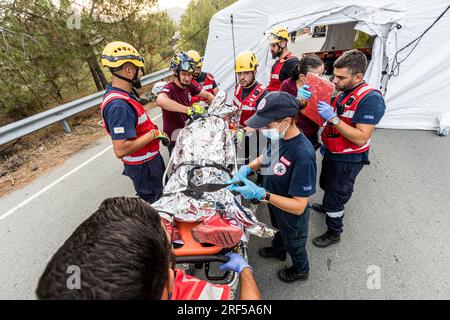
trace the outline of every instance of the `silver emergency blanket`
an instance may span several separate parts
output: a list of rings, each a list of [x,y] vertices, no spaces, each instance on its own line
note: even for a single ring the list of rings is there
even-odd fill
[[[241,205],[239,199],[232,192],[225,188],[218,191],[200,193],[191,187],[209,183],[222,184],[231,179],[233,173],[236,169],[236,154],[233,136],[226,119],[232,119],[236,117],[236,111],[234,106],[225,103],[226,95],[221,92],[217,96],[209,108],[207,114],[195,120],[180,131],[171,159],[167,169],[171,176],[165,186],[162,197],[152,205],[160,214],[164,218],[170,221],[174,219],[193,222],[211,215],[220,214],[226,219],[251,234],[261,237],[270,237],[274,235],[275,230],[258,221],[252,210]]]

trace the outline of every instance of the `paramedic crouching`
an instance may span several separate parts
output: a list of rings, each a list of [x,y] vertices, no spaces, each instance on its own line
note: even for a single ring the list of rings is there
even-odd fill
[[[278,278],[285,282],[292,282],[296,280],[307,280],[309,271],[309,263],[306,248],[309,221],[308,198],[315,193],[317,167],[316,164],[315,151],[311,143],[296,125],[296,118],[299,113],[300,103],[296,98],[284,92],[271,92],[258,104],[256,114],[246,121],[246,125],[251,128],[260,129],[262,134],[271,140],[271,144],[264,153],[248,165],[242,166],[230,182],[243,182],[246,186],[239,186],[235,184],[229,187],[233,191],[240,192],[245,199],[255,199],[268,204],[272,225],[279,230],[272,241],[272,245],[259,250],[260,255],[267,258],[276,258],[283,261],[286,259],[286,251],[290,255],[294,266],[280,270],[277,274]],[[246,178],[249,172],[260,170],[263,176],[263,187],[258,186]]]
[[[81,224],[52,257],[40,279],[36,292],[38,299],[77,300],[96,299],[107,300],[149,300],[170,299],[175,300],[230,299],[230,286],[211,283],[186,275],[183,270],[176,269],[168,234],[157,211],[146,202],[137,198],[118,197],[104,200],[95,213]],[[260,299],[260,294],[253,275],[253,271],[244,258],[237,254],[231,254],[228,262],[220,266],[220,270],[231,270],[240,274],[241,300]]]

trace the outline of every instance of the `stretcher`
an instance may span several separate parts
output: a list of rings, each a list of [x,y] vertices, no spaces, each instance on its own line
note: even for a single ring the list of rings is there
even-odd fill
[[[185,202],[187,207],[198,203],[195,201],[203,201],[207,198],[216,204],[209,208],[203,208],[202,215],[207,209],[212,214],[221,214],[224,218],[231,212],[226,212],[231,204],[221,200],[227,195],[227,200],[233,199],[237,207],[241,206],[239,200],[234,199],[230,191],[225,189],[227,180],[231,178],[237,169],[237,157],[234,150],[236,146],[231,141],[237,141],[233,137],[223,136],[228,140],[224,143],[217,142],[217,135],[212,134],[213,143],[224,146],[232,151],[218,157],[212,153],[209,159],[207,151],[200,152],[198,156],[190,157],[190,148],[197,148],[197,144],[189,144],[189,131],[186,127],[201,127],[202,120],[206,125],[211,122],[222,128],[220,124],[224,122],[223,130],[229,130],[229,122],[222,119],[216,121],[212,119],[215,115],[207,114],[203,116],[197,116],[188,120],[185,128],[180,134],[185,136],[178,137],[177,144],[187,143],[181,148],[176,146],[170,158],[163,176],[164,191],[172,190],[163,194],[163,198],[172,196]],[[231,295],[234,299],[239,283],[239,274],[231,271],[223,272],[218,271],[218,265],[226,262],[230,259],[225,255],[232,252],[241,254],[247,260],[247,254],[248,234],[243,223],[242,225],[244,237],[233,248],[225,248],[210,244],[200,243],[195,240],[191,230],[200,224],[202,220],[190,219],[182,219],[189,215],[185,214],[180,217],[174,214],[171,224],[179,231],[183,244],[176,246],[173,251],[177,268],[181,268],[189,275],[217,284],[230,286]],[[159,207],[167,209],[171,205],[161,200],[164,204]],[[220,201],[214,202],[214,195],[218,195]],[[204,178],[210,173],[212,181]],[[219,103],[224,104],[224,97],[217,97],[223,101]],[[220,135],[219,129],[213,128],[215,132]],[[248,215],[242,206],[243,215]],[[224,107],[218,106],[216,101],[216,110]],[[183,158],[180,154],[186,155],[187,160]],[[225,157],[227,161],[220,162]],[[173,183],[174,179],[179,184]],[[177,186],[183,184],[183,188]],[[205,193],[210,194],[206,198]],[[205,134],[200,135],[203,139]],[[251,216],[246,219],[251,220]],[[202,145],[200,140],[198,144]]]

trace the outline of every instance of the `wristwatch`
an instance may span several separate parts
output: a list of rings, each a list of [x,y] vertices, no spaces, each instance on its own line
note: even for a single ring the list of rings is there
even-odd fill
[[[260,202],[263,203],[269,203],[271,194],[268,192],[266,192],[264,196],[261,200]]]
[[[334,125],[338,125],[340,122],[340,118],[337,116],[334,117],[328,121]]]

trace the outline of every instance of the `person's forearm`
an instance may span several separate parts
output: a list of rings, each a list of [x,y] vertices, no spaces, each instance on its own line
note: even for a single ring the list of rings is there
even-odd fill
[[[153,132],[149,132],[149,133],[144,135],[137,139],[133,140],[128,140],[117,142],[119,141],[113,141],[113,143],[114,151],[117,157],[121,159],[122,158],[131,154],[141,149],[146,145],[152,141],[155,137]]]
[[[214,95],[209,92],[202,90],[200,94],[199,95],[204,98],[207,99],[209,103],[212,103],[215,97],[214,96]]]
[[[343,136],[348,140],[357,145],[362,146],[367,143],[367,142],[370,138],[370,135],[369,137],[362,131],[357,128],[351,126],[341,120],[335,127],[340,133]]]
[[[305,210],[308,204],[308,198],[305,198],[301,200],[292,198],[285,197],[271,193],[269,203],[274,206],[286,212],[296,215],[301,215]]]
[[[260,300],[261,298],[260,292],[254,278],[252,270],[249,268],[245,268],[240,274],[240,299],[243,300]]]
[[[263,155],[261,155],[250,163],[248,165],[253,172],[260,170],[262,163]]]
[[[169,98],[163,94],[160,94],[157,99],[157,105],[161,107],[162,109],[173,112],[187,113],[188,108],[185,106]]]

